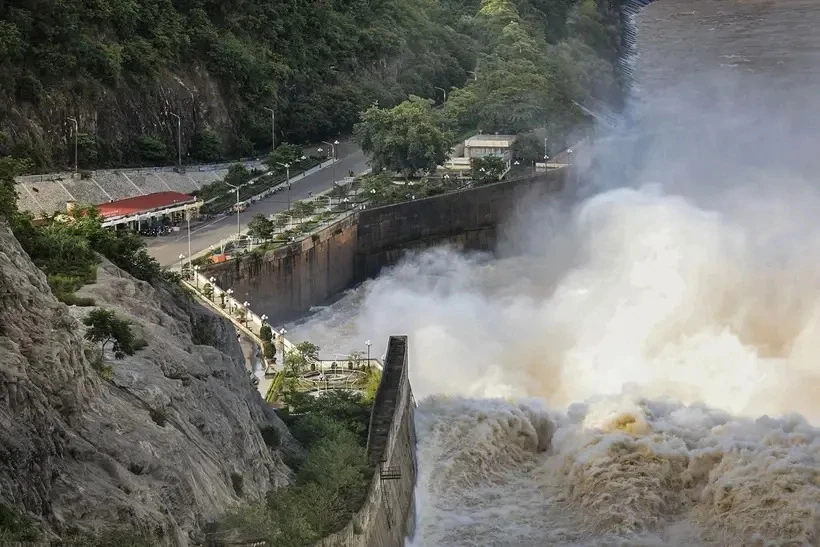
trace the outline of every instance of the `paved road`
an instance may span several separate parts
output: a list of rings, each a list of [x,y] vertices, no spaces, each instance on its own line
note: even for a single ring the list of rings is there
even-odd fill
[[[309,193],[316,194],[331,188],[334,180],[340,180],[351,171],[358,174],[366,170],[367,166],[364,154],[353,142],[346,141],[337,146],[337,156],[339,160],[331,167],[325,168],[292,184],[290,195],[291,202],[309,197]],[[191,253],[195,254],[208,248],[231,236],[237,232],[237,216],[227,216],[191,227]],[[171,266],[179,264],[179,254],[188,255],[188,244],[187,231],[184,227],[178,234],[156,237],[148,242],[148,252],[159,261],[162,266]],[[287,209],[287,192],[281,192],[249,206],[248,210],[240,215],[240,222],[243,230],[255,214],[271,215]]]

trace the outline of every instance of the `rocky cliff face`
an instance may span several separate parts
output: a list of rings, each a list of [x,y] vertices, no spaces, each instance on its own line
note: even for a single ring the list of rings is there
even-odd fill
[[[249,380],[233,327],[201,307],[170,291],[158,290],[129,276],[108,262],[99,267],[97,283],[83,288],[79,294],[94,298],[96,305],[111,309],[132,322],[135,333],[148,344],[134,355],[117,362],[109,352],[104,361],[114,368],[113,380],[107,382],[91,367],[81,319],[93,308],[68,307],[53,298],[43,274],[35,267],[0,220],[0,502],[38,518],[47,532],[62,536],[126,526],[155,539],[157,545],[188,545],[204,524],[241,499],[258,498],[268,489],[287,483],[291,472],[281,460],[283,451],[296,450],[285,426],[263,402]],[[277,448],[268,447],[259,430],[274,428],[282,442]]]

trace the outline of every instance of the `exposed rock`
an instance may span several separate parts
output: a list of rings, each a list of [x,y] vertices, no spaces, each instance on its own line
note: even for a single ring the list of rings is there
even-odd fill
[[[85,353],[90,344],[83,340],[84,327],[80,320],[93,308],[69,307],[54,300],[44,276],[30,261],[4,224],[0,220],[0,501],[41,519],[45,530],[60,536],[77,532],[100,531],[124,525],[156,538],[156,545],[186,545],[202,526],[241,499],[260,498],[268,489],[288,483],[291,473],[281,458],[282,450],[297,450],[284,424],[265,406],[249,379],[233,326],[171,289],[155,289],[106,262],[98,268],[98,282],[79,291],[132,322],[135,333],[148,344],[134,355],[118,361],[109,352],[104,361],[115,369],[112,381],[104,381],[92,367]],[[262,427],[275,427],[283,441],[278,450],[267,447],[259,431]]]

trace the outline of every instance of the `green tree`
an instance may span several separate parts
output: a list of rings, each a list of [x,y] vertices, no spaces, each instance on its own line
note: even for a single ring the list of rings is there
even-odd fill
[[[205,129],[195,134],[192,143],[190,154],[192,158],[200,162],[214,162],[219,161],[222,157],[222,144],[217,134],[209,130]]]
[[[545,132],[541,131],[532,131],[517,136],[516,141],[513,143],[511,153],[514,158],[528,164],[532,164],[533,161],[543,162],[545,151],[544,144]]]
[[[169,156],[169,151],[166,143],[157,136],[147,135],[140,135],[136,141],[137,150],[140,159],[146,163],[152,165],[157,165],[167,163]]]
[[[259,337],[265,342],[270,342],[273,337],[272,330],[270,326],[264,323],[260,328]]]
[[[83,319],[83,323],[89,327],[85,334],[85,338],[91,342],[100,344],[103,356],[107,345],[111,344],[116,359],[121,359],[128,355],[133,355],[136,350],[135,344],[136,340],[132,331],[130,323],[126,320],[119,318],[113,310],[99,308],[92,311]]]
[[[98,157],[98,148],[95,136],[80,132],[77,136],[77,142],[78,162],[80,167],[90,168],[96,165]],[[73,165],[73,138],[69,142],[69,147],[71,154],[71,162]]]
[[[17,197],[16,185],[14,177],[22,173],[29,166],[28,162],[15,159],[11,157],[0,157],[0,215],[11,221],[18,211],[17,206]]]
[[[505,160],[499,156],[493,155],[488,155],[481,157],[471,159],[471,175],[473,180],[479,184],[487,184],[499,181],[506,168]]]
[[[444,130],[440,113],[432,109],[432,101],[413,96],[392,109],[382,109],[375,105],[364,112],[354,130],[356,138],[363,150],[372,155],[372,164],[375,172],[387,169],[401,173],[406,177],[414,176],[421,171],[432,171],[447,159],[454,138],[451,132]]]
[[[282,213],[274,217],[273,222],[274,226],[281,232],[289,224],[290,218],[284,213]]]
[[[293,204],[292,212],[294,216],[300,219],[306,218],[312,214],[314,209],[314,205],[313,202],[307,201],[299,201]]]
[[[303,156],[301,148],[297,145],[286,143],[281,143],[264,161],[269,168],[270,169],[277,172],[283,169],[280,164],[289,164],[295,169],[294,163],[298,161]]]
[[[212,300],[213,298],[214,291],[213,286],[209,283],[205,283],[202,288],[202,292],[208,299]],[[223,305],[224,308],[224,293],[222,293]]]
[[[234,186],[237,186],[245,183],[252,177],[252,173],[241,163],[234,163],[229,166],[228,172],[225,177],[224,181]],[[227,188],[223,188],[223,190]]]
[[[303,341],[296,345],[296,350],[302,354],[306,359],[313,360],[318,360],[320,348],[316,345],[308,341]]]
[[[262,214],[256,214],[248,224],[248,233],[251,237],[264,240],[271,239],[274,228],[273,222],[264,215]]]

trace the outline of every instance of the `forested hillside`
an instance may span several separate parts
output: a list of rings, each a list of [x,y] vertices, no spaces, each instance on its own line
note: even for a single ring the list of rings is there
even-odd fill
[[[560,81],[562,97],[579,86],[600,97],[617,97],[617,79],[612,67],[618,48],[618,15],[605,0],[247,0],[0,0],[0,155],[28,156],[38,170],[73,164],[70,117],[78,119],[80,168],[171,162],[176,155],[177,114],[181,117],[183,161],[205,161],[263,153],[270,149],[270,114],[264,107],[276,108],[277,142],[314,140],[351,129],[360,111],[376,101],[382,106],[391,106],[411,95],[443,98],[438,88],[450,90],[487,74],[484,91],[499,108],[517,104],[519,95],[537,101]],[[533,114],[525,108],[516,115],[523,118]]]

